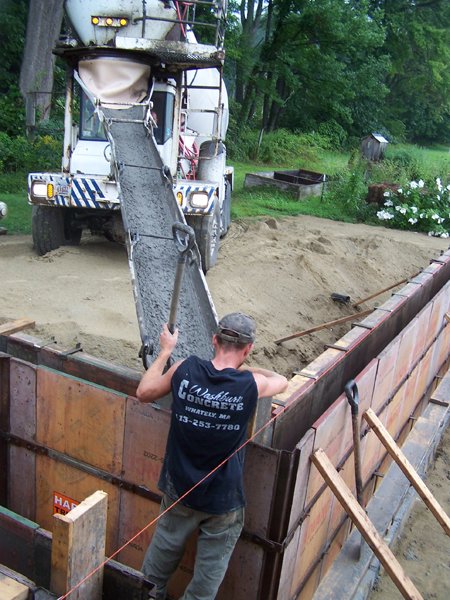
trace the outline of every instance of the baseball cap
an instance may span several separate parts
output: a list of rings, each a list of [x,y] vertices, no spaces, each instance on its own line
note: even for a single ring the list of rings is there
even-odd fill
[[[217,332],[218,337],[222,339],[230,342],[246,344],[255,342],[256,333],[256,324],[252,317],[240,312],[226,314],[219,322]]]

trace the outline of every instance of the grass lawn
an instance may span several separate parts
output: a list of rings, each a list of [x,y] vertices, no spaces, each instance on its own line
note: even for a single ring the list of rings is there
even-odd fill
[[[244,188],[245,173],[262,171],[303,169],[326,173],[328,181],[337,173],[350,172],[349,165],[350,153],[334,151],[319,150],[309,155],[303,154],[292,164],[284,164],[270,165],[229,161],[235,170],[235,177],[232,206],[232,215],[233,219],[268,215],[273,216],[293,216],[303,214],[350,222],[360,220],[370,223],[374,222],[373,206],[366,205],[362,212],[354,209],[357,204],[355,190],[351,188],[344,190],[344,201],[335,195],[333,185],[328,182],[327,193],[322,197],[310,197],[300,201],[275,188]],[[27,204],[26,189],[26,173],[14,173],[0,176],[0,199],[8,205],[8,217],[0,222],[0,226],[7,228],[10,233],[31,233],[31,207]],[[447,147],[424,148],[408,145],[395,145],[392,151],[408,153],[420,166],[421,176],[433,178],[439,176],[445,179],[450,175],[450,153]],[[389,176],[389,161],[384,165],[386,170],[383,174],[383,161],[379,165],[381,181],[386,181]]]
[[[31,217],[32,207],[27,202],[27,195],[25,190],[16,194],[10,193],[0,193],[0,200],[6,203],[8,207],[8,214],[6,218],[0,221],[0,227],[5,227],[8,231],[8,233],[17,234],[31,234]]]

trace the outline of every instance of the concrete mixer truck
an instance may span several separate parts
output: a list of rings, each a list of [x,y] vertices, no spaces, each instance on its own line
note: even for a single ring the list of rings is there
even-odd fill
[[[184,2],[156,0],[65,0],[65,12],[68,26],[55,51],[67,64],[67,74],[62,172],[58,173],[30,173],[28,183],[29,201],[32,205],[32,233],[35,250],[42,255],[64,244],[78,244],[84,229],[103,234],[110,240],[124,241],[123,217],[121,210],[120,168],[115,155],[110,123],[121,119],[120,114],[133,105],[140,104],[140,115],[131,120],[141,119],[155,143],[166,175],[172,183],[176,200],[188,224],[194,229],[204,273],[216,263],[220,239],[229,229],[233,169],[226,166],[226,149],[223,141],[228,123],[228,97],[222,77],[223,51],[223,36],[226,14],[226,0]],[[136,145],[134,169],[153,169],[155,165],[142,163],[138,140],[132,138],[131,132],[125,142]],[[153,189],[147,189],[147,202],[154,202]],[[105,109],[111,111],[109,117],[105,117]]]
[[[233,169],[226,166],[226,149],[223,141],[228,123],[228,102],[222,72],[224,58],[223,39],[226,16],[226,0],[204,1],[138,0],[65,0],[65,13],[68,26],[54,51],[67,65],[63,158],[61,173],[31,173],[28,178],[29,200],[32,205],[32,235],[36,251],[42,255],[64,244],[78,244],[84,229],[126,244],[146,367],[159,340],[162,323],[167,322],[169,305],[173,313],[175,290],[180,297],[177,319],[180,335],[176,351],[180,357],[192,352],[208,359],[212,353],[211,335],[217,325],[217,317],[204,275],[216,262],[220,239],[229,229]],[[181,259],[187,262],[182,285],[171,285]]]

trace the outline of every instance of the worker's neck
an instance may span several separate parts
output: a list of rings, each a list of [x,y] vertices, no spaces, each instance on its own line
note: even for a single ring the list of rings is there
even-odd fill
[[[222,370],[226,368],[231,368],[238,369],[243,363],[245,359],[242,352],[228,352],[218,351],[212,361],[212,363],[217,370]]]

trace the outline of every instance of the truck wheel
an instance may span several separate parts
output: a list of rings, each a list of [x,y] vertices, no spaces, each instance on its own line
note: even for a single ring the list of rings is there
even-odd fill
[[[216,200],[212,215],[201,217],[201,223],[196,225],[196,219],[192,219],[194,223],[193,227],[196,235],[196,239],[202,262],[202,267],[204,274],[216,264],[218,254],[220,239],[220,209],[219,204]]]
[[[39,255],[43,255],[63,245],[65,241],[64,228],[64,222],[63,209],[59,207],[37,206],[33,206],[32,213],[32,235],[34,248]]]

